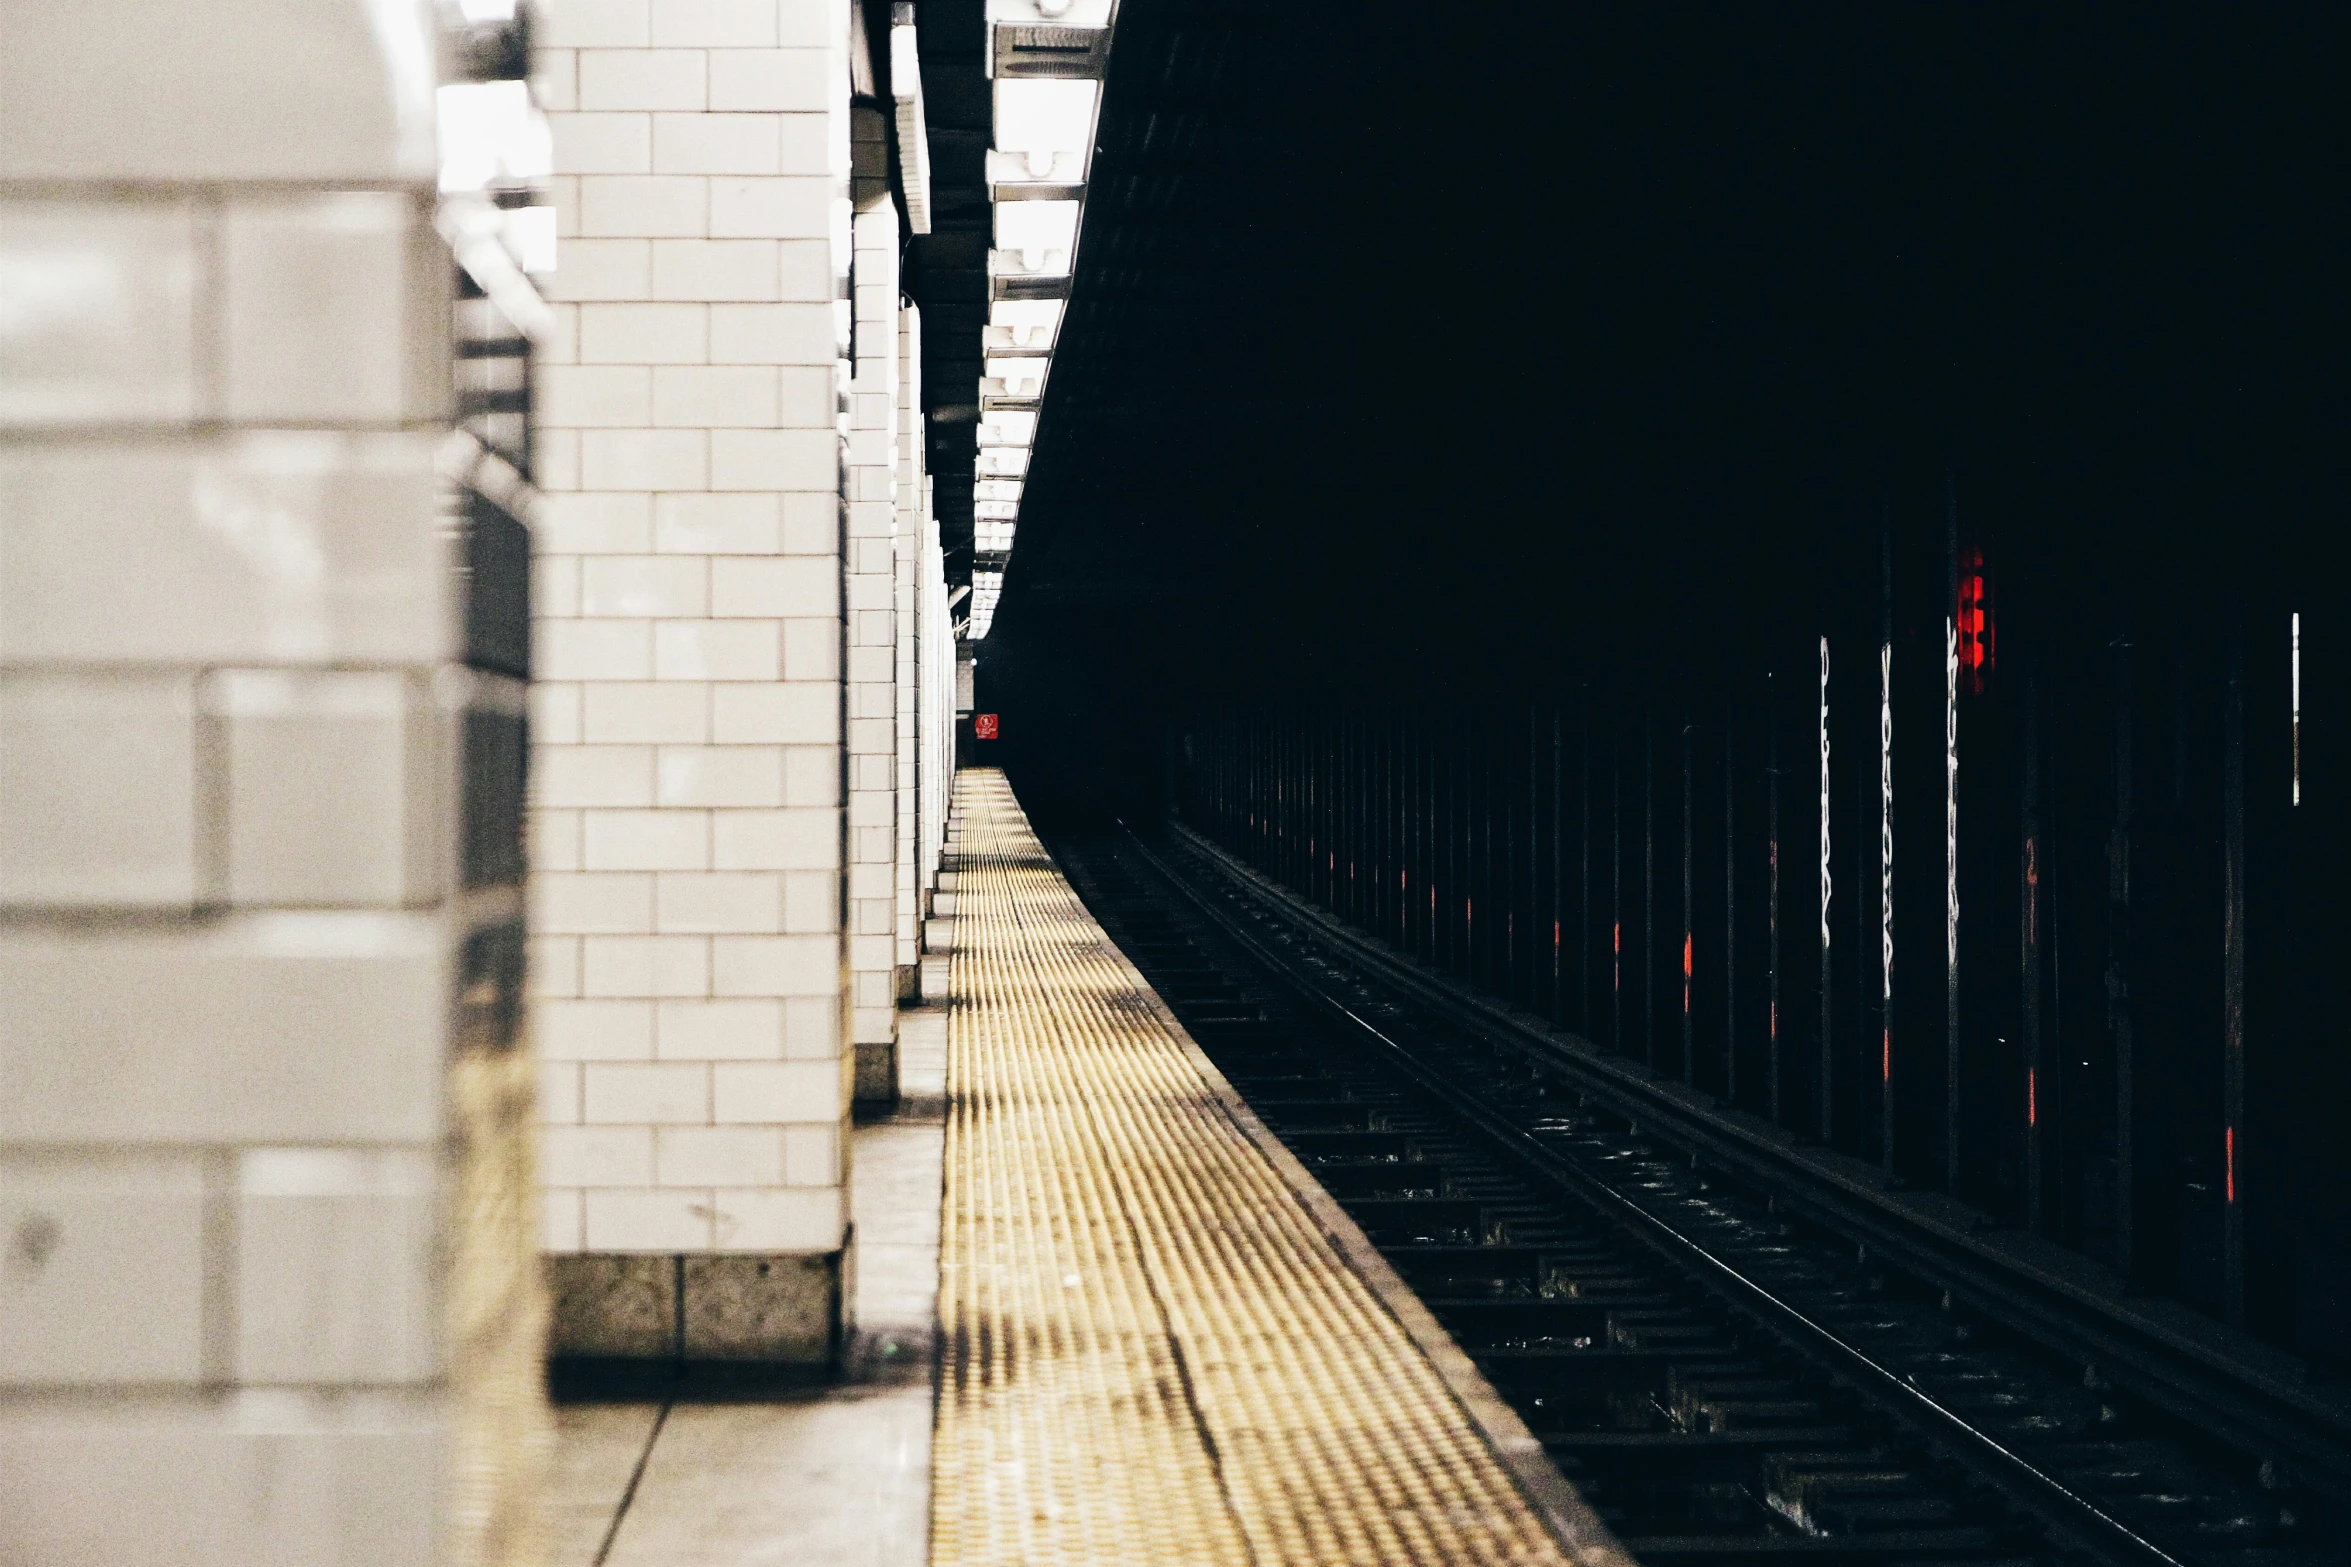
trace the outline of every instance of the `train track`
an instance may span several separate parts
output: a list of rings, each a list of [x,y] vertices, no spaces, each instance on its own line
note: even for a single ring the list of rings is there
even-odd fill
[[[1661,1127],[1587,1075],[1411,983],[1197,839],[1146,841],[1122,831],[1052,838],[1051,847],[1090,908],[1259,1116],[1321,1179],[1647,1567],[1740,1567],[1799,1562],[1940,1567],[2106,1562],[2141,1567],[2332,1567],[2351,1560],[2341,1507],[2256,1457],[2050,1349],[2050,1334],[1976,1311],[1933,1278],[1889,1260],[1873,1229],[1841,1226]]]

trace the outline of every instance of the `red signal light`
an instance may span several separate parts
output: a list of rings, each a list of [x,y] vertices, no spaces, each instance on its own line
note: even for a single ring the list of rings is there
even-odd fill
[[[1957,660],[1963,688],[1970,695],[1982,695],[1986,691],[1994,660],[1994,635],[1988,576],[1981,548],[1971,547],[1961,552],[1954,617]]]

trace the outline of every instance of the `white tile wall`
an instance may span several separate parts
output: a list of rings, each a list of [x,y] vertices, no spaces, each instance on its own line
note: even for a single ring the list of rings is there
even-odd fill
[[[83,1407],[47,1401],[0,1406],[0,1515],[0,1559],[52,1567],[98,1567],[133,1561],[152,1567],[215,1567],[224,1563],[336,1563],[338,1567],[405,1567],[443,1559],[449,1495],[447,1433],[433,1396],[268,1389],[233,1393],[142,1394]]]
[[[217,844],[203,841],[198,808],[198,719],[192,673],[0,668],[0,903],[24,907],[185,909],[219,897]]]
[[[517,907],[496,788],[480,786],[461,817],[460,771],[493,778],[487,706],[512,720],[520,683],[467,674],[457,554],[440,462],[455,463],[452,256],[435,228],[437,9],[422,3],[320,8],[303,0],[9,7],[0,57],[0,365],[0,1078],[0,1562],[413,1564],[450,1561],[453,1388],[443,1275],[456,1251],[448,1196],[457,955],[495,946]],[[652,430],[651,371],[613,358],[553,396],[558,407]],[[493,1035],[492,977],[467,975],[468,1040]],[[636,263],[616,248],[581,273],[587,294],[616,290]],[[576,488],[584,420],[550,445],[551,474]],[[578,729],[579,695],[558,685],[538,704],[550,730]],[[578,987],[576,935],[547,955],[546,979]],[[558,567],[539,586],[579,616],[581,574]],[[549,1092],[583,1107],[582,1061],[553,1066]],[[583,805],[545,841],[577,863]],[[549,345],[567,368],[580,360],[575,310]],[[467,325],[510,336],[494,305],[475,301]],[[584,508],[576,531],[618,535],[624,521]],[[583,642],[566,655],[589,665],[628,650]]]
[[[0,1259],[0,1383],[30,1385],[197,1383],[207,1372],[204,1337],[206,1161],[188,1153],[77,1152],[0,1154],[0,1233],[10,1240]]]
[[[236,1371],[245,1384],[401,1384],[426,1380],[438,1370],[439,1255],[436,1229],[434,1153],[428,1149],[262,1148],[244,1150],[237,1167]]]
[[[897,271],[899,219],[886,179],[888,122],[879,111],[860,108],[853,117],[856,273],[857,365],[852,389],[847,550],[842,584],[847,614],[848,888],[852,1036],[858,1045],[895,1045],[897,1020],[896,883],[898,791],[895,598],[902,320]]]
[[[840,1161],[787,1151],[839,1143],[844,1047],[842,892],[843,412],[850,138],[844,4],[837,0],[574,0],[548,23],[539,74],[555,83],[559,204],[574,232],[555,291],[576,315],[576,351],[552,350],[541,373],[549,485],[562,488],[540,529],[539,674],[566,694],[539,697],[534,759],[532,923],[538,942],[538,1037],[547,1072],[546,1245],[560,1251],[834,1250],[842,1241]],[[799,1072],[789,1088],[746,1096],[739,1074]]]

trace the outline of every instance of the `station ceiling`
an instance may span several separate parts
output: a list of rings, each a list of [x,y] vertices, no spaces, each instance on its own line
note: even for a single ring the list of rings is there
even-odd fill
[[[1627,665],[1721,654],[1772,614],[1797,624],[1875,583],[1881,533],[1940,541],[1947,497],[2025,540],[2062,535],[2078,552],[2177,554],[2224,510],[2273,520],[2324,506],[2343,314],[2326,269],[2344,222],[2338,112],[2318,61],[2341,58],[2341,16],[1911,7],[1439,8],[1390,0],[1121,0],[1077,263],[990,655],[1044,662],[1109,694],[1155,680],[1203,687],[1549,670],[1614,644]],[[911,247],[908,286],[925,311],[924,397],[951,579],[968,572],[974,402],[988,286],[982,0],[926,0],[919,9],[937,224]]]

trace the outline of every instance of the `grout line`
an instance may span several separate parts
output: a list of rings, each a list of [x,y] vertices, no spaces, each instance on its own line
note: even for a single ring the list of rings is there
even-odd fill
[[[658,1438],[675,1403],[673,1398],[663,1402],[621,1497],[612,1520],[590,1567],[604,1567],[613,1548],[623,1522],[632,1504]]]

